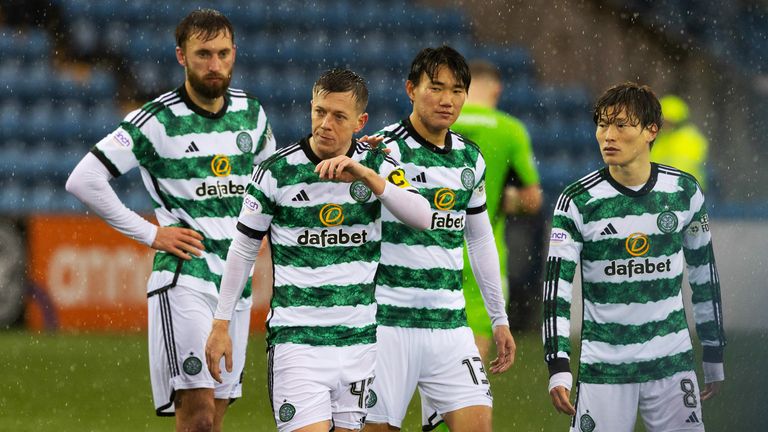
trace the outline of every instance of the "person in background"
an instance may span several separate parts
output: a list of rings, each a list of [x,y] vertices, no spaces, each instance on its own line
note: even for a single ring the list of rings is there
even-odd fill
[[[708,140],[690,120],[689,115],[689,108],[685,101],[676,95],[666,95],[660,99],[665,128],[659,132],[651,152],[651,160],[657,163],[668,165],[690,174],[696,178],[703,190],[707,190],[707,180],[706,165],[708,154]]]
[[[228,405],[242,394],[241,378],[244,367],[252,299],[250,281],[236,304],[230,335],[234,341],[234,367],[216,383],[209,372],[204,353],[206,339],[211,327],[227,250],[236,232],[234,221],[240,211],[244,193],[254,166],[275,151],[275,142],[263,107],[253,95],[229,87],[236,55],[233,27],[227,18],[216,10],[202,9],[189,13],[176,28],[176,59],[185,70],[186,80],[178,89],[168,92],[127,115],[115,131],[96,144],[71,173],[65,188],[118,231],[157,250],[148,286],[148,326],[150,377],[157,416],[175,416],[176,429],[180,431],[219,431]],[[133,169],[139,168],[146,188],[154,203],[157,226],[124,206],[110,185],[110,180]]]
[[[460,116],[451,128],[479,145],[486,163],[486,205],[494,232],[503,279],[506,274],[509,288],[507,310],[511,329],[526,329],[538,324],[539,280],[542,258],[544,218],[541,213],[542,195],[529,134],[521,121],[497,109],[503,88],[501,73],[495,65],[485,60],[474,60],[469,62],[472,84]],[[465,246],[464,253],[463,286],[466,303],[467,319],[482,358],[486,360],[492,341],[492,329],[477,282],[470,267]],[[506,237],[505,232],[514,229],[515,236]],[[507,269],[508,261],[514,271]]]

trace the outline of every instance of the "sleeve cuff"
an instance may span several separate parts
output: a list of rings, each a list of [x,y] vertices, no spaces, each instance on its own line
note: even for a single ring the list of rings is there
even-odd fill
[[[561,386],[565,388],[570,391],[572,387],[572,382],[573,378],[571,372],[560,372],[551,376],[549,380],[548,388],[548,392],[551,392],[552,389],[556,387]]]
[[[566,372],[570,373],[570,366],[568,358],[556,358],[548,362],[548,366],[550,377],[558,373]]]
[[[709,383],[713,382],[724,381],[724,365],[722,362],[718,363],[714,363],[704,362],[703,365],[704,378],[705,383]]]
[[[708,346],[704,345],[703,348],[703,362],[714,363],[723,363],[723,354],[724,350],[722,346]]]

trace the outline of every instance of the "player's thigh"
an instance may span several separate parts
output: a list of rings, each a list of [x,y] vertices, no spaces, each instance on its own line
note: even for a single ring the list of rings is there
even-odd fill
[[[490,406],[478,405],[463,408],[442,414],[446,424],[451,432],[491,432],[492,428],[492,409]]]
[[[205,363],[205,345],[211,325],[215,300],[201,293],[179,286],[159,292],[148,299],[149,343],[150,375],[157,414],[169,414],[174,412],[172,396],[174,391],[192,389],[215,388],[216,384],[211,376]]]
[[[576,413],[571,425],[571,432],[591,432],[596,431],[633,432],[636,420],[639,395],[639,384],[603,384],[581,383],[577,386]]]
[[[422,355],[424,360],[421,365],[418,387],[423,400],[426,399],[439,415],[470,406],[492,406],[492,397],[488,378],[470,329],[466,327],[456,329],[441,330],[422,329],[423,338],[422,342],[423,350]]]
[[[413,329],[384,326],[378,326],[377,333],[375,378],[372,384],[369,396],[367,421],[372,424],[388,424],[399,428],[406,413],[409,404],[417,385],[421,360],[418,345],[418,341],[414,341],[414,335],[418,329]]]
[[[639,404],[641,416],[648,432],[697,431],[704,431],[699,388],[696,376],[693,371],[684,371],[670,377],[641,384],[640,389],[640,399]]]
[[[337,388],[331,392],[331,398],[333,422],[337,430],[358,430],[362,428],[369,408],[376,400],[371,398],[370,393],[371,386],[374,381],[374,369],[376,361],[377,349],[375,344],[366,344],[337,348],[337,363],[340,370],[340,377]]]
[[[268,388],[275,421],[280,432],[295,431],[319,423],[332,421],[331,391],[336,387],[339,378],[339,366],[335,357],[327,347],[316,347],[292,344],[279,344],[268,349]]]

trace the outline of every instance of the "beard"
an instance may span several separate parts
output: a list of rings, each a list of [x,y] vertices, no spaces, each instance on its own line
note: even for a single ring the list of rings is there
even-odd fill
[[[211,73],[202,78],[198,76],[188,70],[187,77],[191,87],[200,95],[209,99],[216,99],[223,96],[226,92],[231,81],[231,73],[225,76],[220,74]],[[221,78],[221,82],[216,83],[205,82],[205,78]]]

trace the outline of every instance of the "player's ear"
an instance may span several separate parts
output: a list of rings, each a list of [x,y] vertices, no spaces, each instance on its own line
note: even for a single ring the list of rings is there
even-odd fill
[[[363,113],[359,115],[357,120],[358,122],[357,127],[356,127],[354,132],[356,133],[362,130],[366,124],[369,118],[368,113],[363,112],[365,113]]]
[[[410,80],[406,80],[405,87],[406,93],[412,104],[415,98],[415,89],[416,85],[411,81]]]
[[[177,46],[176,49],[176,57],[179,64],[185,67],[186,67],[186,60],[182,48]]]
[[[653,141],[656,137],[658,133],[659,129],[658,125],[654,123],[646,127],[650,135],[649,138],[649,142]]]

